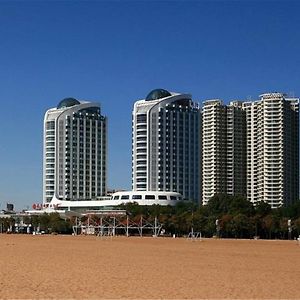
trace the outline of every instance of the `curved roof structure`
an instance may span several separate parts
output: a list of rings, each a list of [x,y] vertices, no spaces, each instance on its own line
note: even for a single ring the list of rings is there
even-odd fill
[[[162,89],[155,89],[153,90],[146,96],[145,100],[148,101],[155,100],[171,96],[171,93],[166,90]]]
[[[62,100],[58,103],[57,109],[65,108],[80,104],[80,102],[74,98],[66,98]]]
[[[158,204],[164,206],[169,205],[174,206],[181,201],[184,201],[181,194],[177,192],[153,191],[124,191],[115,193],[110,197],[99,197],[102,199],[96,200],[70,201],[64,200],[60,200],[54,195],[50,203],[46,203],[45,207],[54,208],[70,208],[71,210],[78,209],[97,209],[105,207],[112,207],[128,203],[132,203],[134,202],[140,205],[149,205]]]

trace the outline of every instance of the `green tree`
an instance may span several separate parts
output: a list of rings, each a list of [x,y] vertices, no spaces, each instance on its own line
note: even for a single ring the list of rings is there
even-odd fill
[[[231,229],[233,234],[235,238],[243,238],[248,237],[252,234],[253,230],[253,227],[248,216],[245,215],[240,213],[234,216],[233,217],[231,221]]]
[[[221,234],[221,237],[231,237],[232,235],[232,215],[227,214],[223,214],[219,221]]]
[[[208,214],[211,216],[219,217],[228,212],[230,201],[231,200],[229,195],[223,194],[218,194],[214,196],[208,201],[208,202],[206,206]]]
[[[267,202],[261,201],[257,203],[255,207],[255,213],[261,217],[262,218],[266,216],[271,213],[272,209],[270,205]]]
[[[297,236],[300,236],[300,217],[299,217],[293,221],[293,225],[294,231],[295,231]]]
[[[249,217],[253,215],[255,211],[252,203],[245,198],[240,196],[232,196],[234,197],[230,197],[228,203],[229,207],[228,212],[232,215],[237,215],[241,214]]]
[[[278,218],[273,216],[274,215],[270,214],[266,216],[265,216],[262,221],[262,226],[265,231],[266,237],[269,237],[267,238],[271,239],[273,235],[274,237],[278,231],[279,225]]]

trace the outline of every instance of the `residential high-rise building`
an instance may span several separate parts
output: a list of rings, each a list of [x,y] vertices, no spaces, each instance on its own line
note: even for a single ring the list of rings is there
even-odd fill
[[[227,122],[226,106],[218,99],[205,101],[202,110],[202,203],[205,204],[216,194],[223,193],[227,193],[227,189],[226,178],[227,174],[226,163],[227,156],[226,149],[227,130],[226,126]]]
[[[43,200],[44,204],[49,203],[52,199],[76,201],[79,200],[96,200],[97,198],[106,194],[106,172],[107,151],[106,142],[107,138],[106,119],[101,113],[99,104],[83,101],[79,101],[73,98],[68,98],[61,100],[57,107],[49,109],[46,113],[44,119],[44,144],[43,167]]]
[[[270,204],[272,208],[290,204],[298,200],[299,194],[299,98],[288,98],[285,94],[279,93],[267,93],[261,95],[259,101],[243,103],[243,106],[246,113],[247,123],[247,196],[248,200],[255,204],[260,201],[264,201]]]
[[[227,156],[226,161],[227,179],[226,177],[227,190],[227,194],[246,197],[246,114],[242,107],[242,101],[231,101],[227,108],[227,121],[226,148],[226,154]]]
[[[231,101],[226,107],[221,100],[209,100],[204,103],[202,114],[202,146],[203,150],[202,161],[202,188],[203,192],[202,201],[204,205],[216,194],[226,193],[227,194],[244,196],[255,205],[262,200],[270,204],[272,208],[290,204],[299,198],[299,115],[298,111],[299,105],[299,98],[289,98],[281,93],[268,93],[260,96],[260,100],[252,102]]]
[[[201,164],[200,157],[201,149],[200,145],[201,125],[201,116],[199,106],[193,102],[190,94],[183,94],[171,93],[162,89],[156,89],[149,93],[146,99],[137,101],[134,105],[132,120],[132,189],[138,191],[170,191],[182,193],[184,199],[192,200],[196,202],[200,201],[201,186],[200,185],[200,176]]]
[[[222,101],[218,99],[205,101],[202,110],[202,176],[202,203],[206,204],[215,194],[246,195],[246,171],[245,167],[246,161],[246,126],[245,113],[242,109],[242,103],[239,101],[232,101],[228,106],[224,105]]]

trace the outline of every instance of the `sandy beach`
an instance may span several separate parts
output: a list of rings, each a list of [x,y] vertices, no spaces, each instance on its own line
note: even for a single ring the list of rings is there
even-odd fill
[[[195,242],[181,238],[152,238],[128,237],[101,238],[93,236],[55,236],[9,235],[1,234],[0,239],[0,299],[7,299],[153,299],[300,299],[300,246],[294,241],[232,240],[221,240],[207,239]]]

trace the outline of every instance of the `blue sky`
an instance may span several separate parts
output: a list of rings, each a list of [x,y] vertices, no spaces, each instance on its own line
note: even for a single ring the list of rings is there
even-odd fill
[[[108,115],[109,145],[109,187],[130,189],[131,175],[131,112],[134,101],[145,97],[149,91],[155,88],[164,88],[171,91],[191,93],[196,101],[200,102],[210,98],[220,98],[227,102],[232,99],[256,99],[261,92],[280,91],[300,96],[300,3],[294,1],[154,1],[0,1],[0,100],[2,111],[0,121],[1,134],[0,153],[0,208],[4,208],[6,202],[13,202],[19,210],[42,200],[42,133],[43,115],[48,108],[53,107],[63,98],[72,97],[100,102],[103,114]]]

